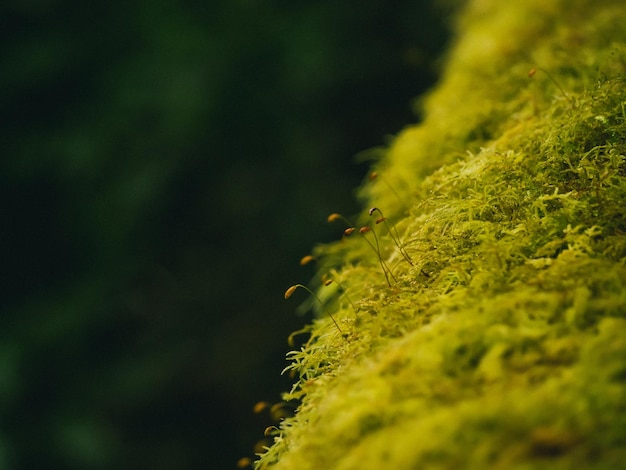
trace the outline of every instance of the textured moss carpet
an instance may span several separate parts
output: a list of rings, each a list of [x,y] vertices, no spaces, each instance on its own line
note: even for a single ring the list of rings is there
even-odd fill
[[[458,6],[455,41],[450,47],[438,86],[420,102],[423,121],[402,131],[374,165],[375,174],[360,188],[364,211],[353,220],[333,214],[340,240],[312,251],[320,275],[308,285],[316,294],[290,289],[288,303],[306,299],[320,315],[306,330],[307,340],[288,355],[295,386],[284,398],[299,403],[295,415],[266,432],[274,442],[255,464],[261,469],[413,469],[504,468],[521,469],[626,468],[626,4],[621,0],[473,0]]]

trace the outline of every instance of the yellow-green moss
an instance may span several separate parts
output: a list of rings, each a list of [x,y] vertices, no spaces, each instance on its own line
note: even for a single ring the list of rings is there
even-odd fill
[[[289,355],[296,382],[284,399],[301,400],[295,417],[284,420],[274,435],[274,443],[255,465],[264,469],[406,469],[507,468],[524,469],[623,468],[626,461],[626,26],[626,4],[621,0],[472,0],[463,5],[457,19],[457,39],[449,53],[440,84],[422,102],[424,122],[403,131],[375,166],[379,176],[360,188],[365,207],[378,206],[395,226],[414,265],[404,260],[384,224],[375,225],[365,210],[358,220],[361,225],[369,224],[379,236],[382,257],[395,278],[388,287],[376,252],[357,234],[316,250],[321,275],[330,271],[345,291],[320,286],[320,294],[348,337],[344,339],[325,315],[314,322],[310,341]]]

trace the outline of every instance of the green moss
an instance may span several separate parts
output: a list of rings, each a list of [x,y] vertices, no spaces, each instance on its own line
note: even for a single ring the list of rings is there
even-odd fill
[[[375,225],[366,212],[359,217],[360,224],[369,224],[378,235],[382,257],[395,278],[388,287],[377,253],[357,234],[316,250],[321,275],[330,271],[343,289],[319,290],[348,338],[342,338],[330,319],[322,316],[312,324],[312,337],[301,349],[291,352],[289,369],[298,378],[286,400],[301,400],[295,417],[283,420],[270,448],[257,463],[257,468],[287,469],[438,468],[618,468],[626,459],[626,79],[626,4],[621,0],[511,0],[476,0],[465,3],[457,17],[457,42],[451,47],[440,84],[422,101],[424,122],[404,130],[374,167],[380,176],[360,188],[365,207],[380,207],[398,231],[413,264],[404,259],[384,224]]]

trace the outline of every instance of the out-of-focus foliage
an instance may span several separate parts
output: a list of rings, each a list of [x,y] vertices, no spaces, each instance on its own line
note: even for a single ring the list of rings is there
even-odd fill
[[[227,468],[251,448],[264,426],[249,411],[257,399],[276,399],[287,384],[277,375],[284,364],[285,336],[304,322],[281,302],[282,286],[313,274],[296,262],[315,242],[336,236],[323,222],[330,211],[355,211],[352,193],[366,170],[353,164],[353,154],[379,144],[411,120],[410,101],[432,82],[432,63],[442,43],[441,13],[413,1],[341,3],[272,1],[162,2],[135,0],[124,2],[6,1],[0,7],[0,174],[2,270],[0,333],[0,468]]]

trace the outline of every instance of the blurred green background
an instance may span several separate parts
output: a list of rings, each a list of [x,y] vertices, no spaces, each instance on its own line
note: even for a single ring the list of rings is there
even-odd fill
[[[257,0],[88,2],[44,0],[6,0],[0,7],[0,152],[2,279],[0,329],[0,469],[159,469],[234,468],[238,457],[248,456],[270,418],[252,415],[252,406],[259,400],[277,401],[291,381],[278,375],[285,364],[286,336],[311,318],[294,315],[297,300],[284,302],[283,289],[296,282],[307,282],[314,270],[297,264],[314,244],[338,238],[337,228],[326,226],[326,215],[336,211],[351,215],[358,210],[353,194],[368,168],[354,161],[355,154],[379,145],[416,118],[410,103],[436,79],[435,64],[447,36],[445,12],[426,2],[403,0],[358,2]]]

